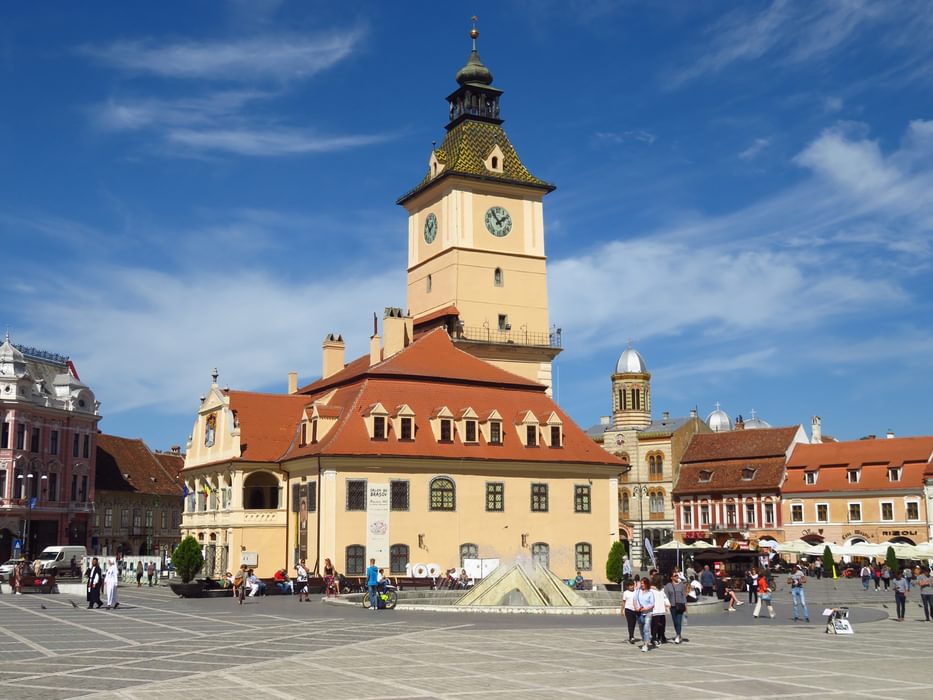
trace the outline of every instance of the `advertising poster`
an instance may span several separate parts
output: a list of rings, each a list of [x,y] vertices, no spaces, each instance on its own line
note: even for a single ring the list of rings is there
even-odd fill
[[[374,558],[378,567],[389,568],[389,484],[370,484],[368,485],[367,506],[367,521],[366,566],[369,558]]]

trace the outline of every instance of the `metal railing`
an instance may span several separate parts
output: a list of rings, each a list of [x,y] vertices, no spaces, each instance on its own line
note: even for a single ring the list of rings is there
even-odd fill
[[[562,348],[562,340],[560,328],[554,332],[535,332],[524,329],[464,326],[455,330],[454,335],[455,340],[496,344],[510,344],[530,346]]]

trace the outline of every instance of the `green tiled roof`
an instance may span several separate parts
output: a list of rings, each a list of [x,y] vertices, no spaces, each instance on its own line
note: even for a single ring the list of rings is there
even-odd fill
[[[465,119],[448,131],[443,143],[434,152],[439,162],[444,165],[443,171],[433,178],[430,171],[417,186],[398,200],[400,204],[435,181],[449,175],[462,175],[490,180],[522,184],[552,190],[554,186],[532,175],[521,161],[505,132],[499,124],[469,119]],[[497,144],[503,153],[503,172],[499,173],[488,170],[483,162]]]

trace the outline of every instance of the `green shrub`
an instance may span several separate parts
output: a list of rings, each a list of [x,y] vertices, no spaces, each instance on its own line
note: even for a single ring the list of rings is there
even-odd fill
[[[623,580],[623,565],[626,552],[624,546],[619,540],[613,543],[608,556],[606,564],[606,575],[608,580],[612,582],[619,583]]]
[[[900,569],[900,564],[893,547],[889,546],[887,549],[885,562],[891,571],[892,577],[895,576]]]
[[[196,575],[201,571],[204,561],[200,546],[194,536],[186,536],[172,554],[171,559],[172,564],[183,582],[187,583],[193,580]]]
[[[824,575],[832,577],[835,565],[830,546],[826,545],[822,556]]]

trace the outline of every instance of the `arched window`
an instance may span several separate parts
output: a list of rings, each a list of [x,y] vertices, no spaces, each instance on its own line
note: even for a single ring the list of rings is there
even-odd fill
[[[455,494],[455,486],[451,479],[444,477],[438,477],[432,480],[430,487],[430,511],[454,511],[456,503]]]
[[[463,567],[465,559],[478,559],[478,545],[471,543],[465,543],[460,545],[460,566]]]
[[[246,478],[243,489],[243,504],[246,509],[261,510],[276,510],[279,506],[279,481],[273,474],[266,472],[256,472]]]
[[[497,287],[503,287],[503,273],[501,268],[496,268],[494,272],[494,285]]]
[[[582,571],[588,571],[592,570],[592,545],[584,542],[575,544],[575,569]]]
[[[532,556],[533,562],[539,564],[545,568],[549,568],[549,545],[546,543],[534,543],[532,546]]]
[[[630,497],[628,491],[623,491],[620,496],[620,510],[623,516],[628,516],[630,512]]]
[[[649,470],[649,480],[655,481],[659,481],[663,480],[663,455],[659,453],[650,455],[648,458]]]
[[[432,275],[428,274],[426,278],[426,290],[429,294],[432,290]]]
[[[347,575],[362,575],[365,571],[365,546],[356,544],[358,545],[351,545],[346,547],[346,555],[345,570]]]
[[[409,561],[409,546],[404,544],[395,544],[390,547],[390,573],[397,574],[406,574]]]
[[[498,160],[497,156],[492,156],[491,161],[491,166],[493,170],[499,169],[498,168]]]

